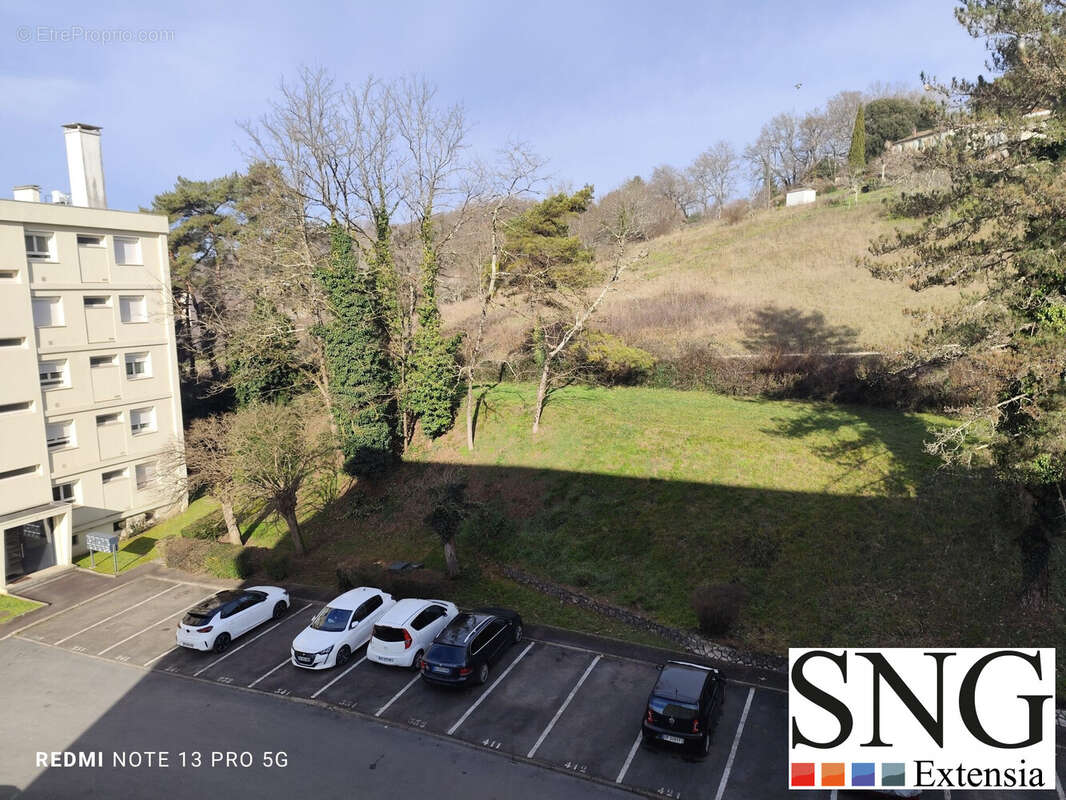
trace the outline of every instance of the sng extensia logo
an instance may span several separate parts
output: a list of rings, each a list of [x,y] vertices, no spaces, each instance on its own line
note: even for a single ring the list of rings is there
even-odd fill
[[[820,787],[906,789],[1000,788],[1021,789],[1055,789],[1055,651],[1051,648],[1013,649],[956,648],[796,649],[789,650],[789,787],[796,789]]]

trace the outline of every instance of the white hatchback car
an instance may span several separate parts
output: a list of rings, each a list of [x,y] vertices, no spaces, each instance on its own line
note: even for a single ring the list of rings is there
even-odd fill
[[[453,603],[437,600],[405,599],[397,602],[376,624],[366,653],[368,659],[381,664],[417,668],[422,657],[437,635],[459,612]]]
[[[204,651],[211,650],[220,653],[227,649],[231,641],[265,622],[282,617],[290,606],[289,594],[284,588],[268,586],[254,586],[243,589],[222,591],[191,609],[178,624],[176,638],[179,646]]]
[[[375,623],[396,604],[392,596],[376,588],[360,587],[346,592],[335,598],[314,616],[310,625],[298,634],[291,644],[291,664],[308,669],[323,669],[346,664],[353,653],[369,641]]]

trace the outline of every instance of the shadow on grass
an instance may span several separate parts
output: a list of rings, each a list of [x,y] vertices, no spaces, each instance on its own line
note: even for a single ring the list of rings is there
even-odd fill
[[[857,345],[858,330],[845,325],[829,325],[821,311],[805,312],[797,308],[780,308],[772,306],[754,312],[742,325],[745,336],[743,343],[749,351],[759,353],[790,353],[821,354],[853,350]]]

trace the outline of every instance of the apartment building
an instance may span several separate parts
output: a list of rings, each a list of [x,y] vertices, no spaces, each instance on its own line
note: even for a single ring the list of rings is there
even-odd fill
[[[0,554],[0,592],[15,579],[65,563],[86,550],[85,537],[91,533],[112,535],[184,507],[184,465],[174,459],[183,437],[167,249],[168,222],[164,216],[107,209],[99,127],[76,123],[64,126],[71,194],[52,193],[51,202],[42,202],[39,186],[16,187],[13,200],[0,200],[0,526],[5,538]]]

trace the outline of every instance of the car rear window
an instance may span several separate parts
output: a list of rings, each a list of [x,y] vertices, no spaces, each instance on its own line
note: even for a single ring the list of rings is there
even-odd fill
[[[205,612],[194,612],[187,613],[183,620],[183,624],[192,627],[202,626],[208,623],[214,615],[215,611]]]
[[[435,663],[444,665],[457,666],[465,664],[466,658],[466,652],[464,648],[450,645],[436,644],[431,646],[426,655],[426,660]]]
[[[649,701],[649,707],[655,712],[662,715],[679,719],[689,719],[694,718],[697,714],[698,710],[697,705],[678,702],[677,700],[653,696]]]
[[[402,628],[398,628],[386,626],[374,626],[373,637],[374,638],[384,642],[400,642],[404,641],[404,633]]]

